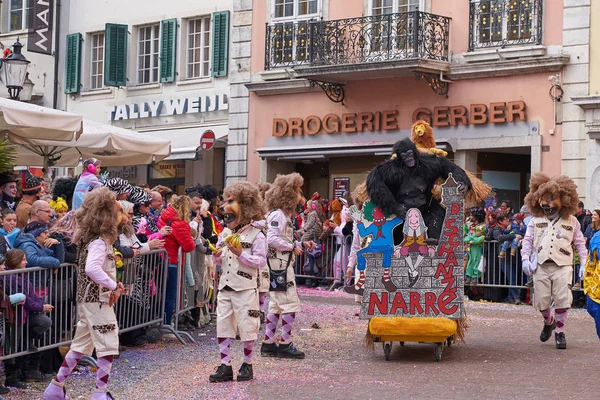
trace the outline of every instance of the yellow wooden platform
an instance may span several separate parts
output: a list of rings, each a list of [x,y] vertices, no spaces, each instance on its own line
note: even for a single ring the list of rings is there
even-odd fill
[[[457,333],[457,321],[446,318],[429,318],[386,317],[372,317],[369,322],[369,332],[374,338],[376,342],[414,342],[437,343],[442,343]]]

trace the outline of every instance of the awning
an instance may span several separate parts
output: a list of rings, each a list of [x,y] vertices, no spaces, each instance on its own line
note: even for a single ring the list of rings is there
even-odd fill
[[[358,156],[365,155],[386,156],[391,155],[393,146],[397,142],[381,142],[370,142],[350,143],[331,145],[318,145],[291,147],[267,147],[259,148],[254,150],[261,158],[275,159],[279,161],[312,160],[323,159],[333,157]],[[452,146],[446,142],[436,144],[438,148],[448,151],[452,151]]]
[[[228,135],[228,121],[217,124],[188,128],[153,130],[148,130],[140,129],[140,131],[154,137],[169,140],[171,141],[171,155],[164,159],[167,160],[193,160],[197,159],[196,149],[200,146],[200,139],[203,133],[208,130],[212,130],[215,134],[216,139],[222,139]]]

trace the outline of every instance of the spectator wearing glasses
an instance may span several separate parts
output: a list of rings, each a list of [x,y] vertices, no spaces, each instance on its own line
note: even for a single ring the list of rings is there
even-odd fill
[[[164,208],[164,201],[161,194],[156,191],[152,191],[151,190],[150,195],[152,199],[150,205],[150,213],[154,216],[157,221],[161,213]]]
[[[15,241],[15,248],[19,249],[25,252],[28,263],[27,267],[57,268],[64,262],[65,256],[64,245],[60,240],[54,239],[49,237],[48,226],[42,222],[38,221],[28,223],[23,232],[19,234]]]
[[[36,200],[32,205],[30,211],[30,215],[29,222],[40,222],[46,225],[50,225],[52,218],[53,214],[53,210],[49,203],[45,201],[41,200]]]

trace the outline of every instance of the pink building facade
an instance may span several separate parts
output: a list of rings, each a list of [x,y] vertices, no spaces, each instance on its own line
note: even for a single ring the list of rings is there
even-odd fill
[[[300,172],[306,179],[305,193],[317,191],[330,198],[357,187],[372,167],[390,155],[393,143],[409,135],[411,124],[417,119],[426,119],[432,124],[438,147],[446,150],[456,163],[476,174],[495,188],[498,198],[508,198],[520,205],[528,189],[528,178],[532,172],[543,171],[552,175],[561,173],[563,156],[562,123],[560,112],[561,72],[569,65],[571,57],[563,50],[563,29],[564,9],[562,1],[519,0],[264,0],[253,2],[250,77],[246,86],[249,92],[246,174],[249,181],[272,181],[277,173]]]

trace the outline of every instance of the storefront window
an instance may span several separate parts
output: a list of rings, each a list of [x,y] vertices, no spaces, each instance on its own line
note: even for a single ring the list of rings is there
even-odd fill
[[[151,166],[151,179],[164,179],[185,178],[185,161],[167,161],[165,162],[161,162]]]

